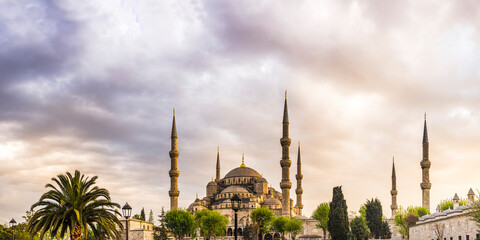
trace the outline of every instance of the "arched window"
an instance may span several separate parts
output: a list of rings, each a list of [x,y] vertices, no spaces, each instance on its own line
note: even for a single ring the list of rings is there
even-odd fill
[[[232,230],[231,228],[228,228],[227,232],[227,236],[232,236],[233,235]]]

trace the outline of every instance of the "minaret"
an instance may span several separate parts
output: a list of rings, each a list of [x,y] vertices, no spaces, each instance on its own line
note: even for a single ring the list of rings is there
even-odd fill
[[[422,141],[423,149],[423,158],[420,164],[422,169],[422,183],[420,184],[422,191],[422,206],[425,208],[429,211],[430,211],[430,194],[431,184],[429,180],[429,171],[431,164],[429,160],[429,146],[427,128],[426,119],[426,115],[425,113],[424,126],[423,143]]]
[[[289,137],[289,123],[288,119],[287,98],[287,93],[285,90],[285,99],[283,121],[283,135],[280,141],[282,148],[282,159],[280,162],[282,169],[282,179],[280,183],[280,186],[282,190],[282,216],[286,216],[290,217],[291,214],[290,209],[290,192],[291,184],[289,176],[289,169],[291,165],[291,161],[289,158],[289,147],[291,143],[291,139]]]
[[[392,220],[395,216],[398,208],[397,203],[397,196],[398,192],[396,188],[396,175],[394,162],[394,158],[393,157],[392,172],[392,191],[391,189],[392,203],[391,207],[392,213]]]
[[[217,156],[216,171],[216,177],[215,182],[218,182],[216,183],[220,182],[221,177],[220,174],[220,164],[219,151],[219,147],[217,147]]]
[[[296,202],[296,206],[295,206],[298,210],[298,215],[302,215],[303,204],[302,203],[302,193],[303,195],[302,182],[303,176],[301,172],[301,159],[300,146],[300,142],[298,142],[298,148],[297,167],[297,172],[296,176],[297,184],[296,192],[297,196]]]
[[[171,150],[169,153],[171,160],[171,168],[169,172],[169,175],[171,179],[171,185],[169,193],[170,199],[170,210],[176,210],[178,207],[178,198],[179,194],[178,187],[178,180],[179,172],[177,169],[177,159],[179,155],[179,153],[177,150],[177,136],[175,118],[175,108],[173,111],[173,119],[171,137]]]

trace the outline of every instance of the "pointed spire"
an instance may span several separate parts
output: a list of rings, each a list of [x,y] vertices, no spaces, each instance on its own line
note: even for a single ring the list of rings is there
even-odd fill
[[[177,136],[176,126],[175,117],[175,108],[173,108],[173,116],[172,131],[171,136],[172,140],[174,137],[176,140]]]
[[[470,188],[468,194],[469,195],[475,195],[474,190],[473,192],[472,188]]]
[[[453,198],[453,200],[460,200],[460,199],[457,193],[456,192]]]
[[[423,143],[427,143],[428,141],[427,125],[426,122],[426,114],[425,112],[424,119],[424,130],[423,139]]]
[[[285,101],[284,108],[283,123],[287,123],[289,122],[288,118],[288,114],[287,99],[287,91],[285,91]]]
[[[240,167],[246,167],[246,165],[244,163],[244,153],[242,153],[242,165],[241,163]]]
[[[394,157],[392,157],[392,163],[393,161],[392,168],[392,178],[396,178],[395,166],[394,161]]]
[[[436,211],[439,212],[441,212],[441,208],[440,205],[437,205]]]
[[[216,170],[216,182],[219,182],[221,178],[220,173],[220,163],[219,152],[219,148],[217,145],[217,155]]]
[[[297,173],[300,174],[301,174],[301,157],[300,144],[300,140],[298,143],[298,149],[297,164]]]

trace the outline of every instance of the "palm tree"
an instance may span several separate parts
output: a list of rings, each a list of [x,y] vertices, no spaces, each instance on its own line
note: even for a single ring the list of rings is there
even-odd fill
[[[108,190],[94,186],[97,176],[90,178],[85,176],[76,170],[73,177],[71,173],[61,174],[52,179],[58,186],[48,184],[44,187],[51,189],[40,197],[39,201],[33,204],[31,208],[32,212],[36,207],[40,207],[33,215],[28,223],[28,230],[32,236],[40,232],[42,240],[47,231],[52,236],[56,236],[58,232],[62,239],[68,232],[71,240],[79,240],[82,234],[87,235],[88,228],[93,231],[95,238],[100,239],[108,238],[118,239],[120,235],[116,228],[117,224],[123,230],[123,226],[115,215],[114,207],[120,208],[119,204],[110,201],[110,196]]]

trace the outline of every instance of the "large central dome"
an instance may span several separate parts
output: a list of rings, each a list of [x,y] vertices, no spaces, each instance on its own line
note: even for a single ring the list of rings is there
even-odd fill
[[[258,172],[251,168],[241,166],[243,167],[238,167],[232,170],[226,174],[225,178],[236,177],[255,177],[260,178],[262,177]]]

